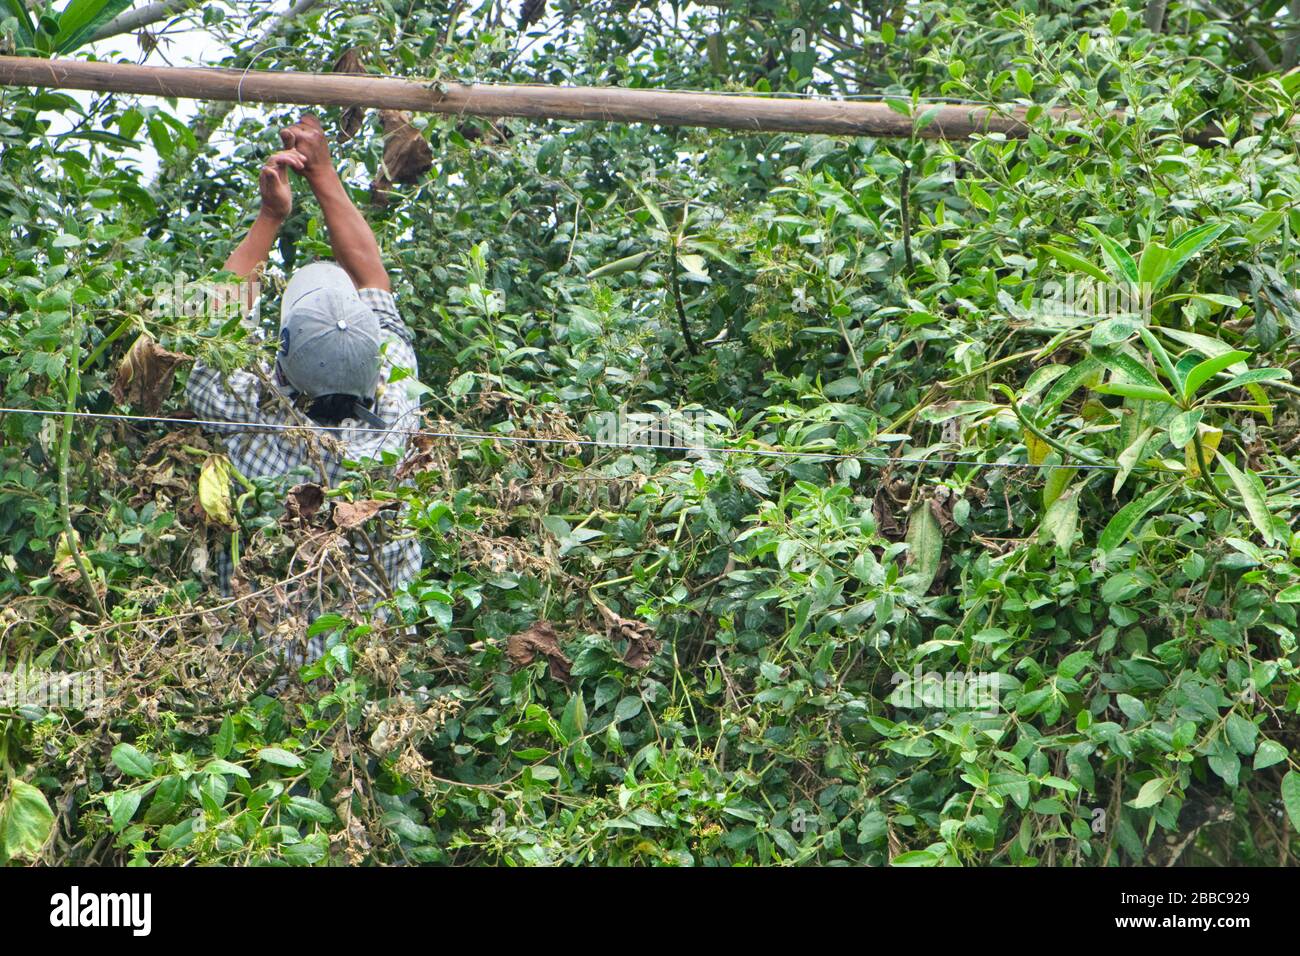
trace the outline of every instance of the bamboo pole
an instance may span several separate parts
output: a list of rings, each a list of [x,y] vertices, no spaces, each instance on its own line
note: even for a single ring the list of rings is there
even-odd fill
[[[140,66],[132,64],[0,56],[0,86],[64,88],[220,101],[377,108],[444,114],[612,122],[637,122],[746,131],[954,139],[988,132],[1022,138],[1027,132],[1023,106],[1000,110],[974,105],[939,104],[921,111],[930,120],[918,130],[914,121],[880,102],[840,101],[598,87],[432,84],[408,79],[347,74]],[[1065,119],[1065,110],[1054,109],[1054,116]]]

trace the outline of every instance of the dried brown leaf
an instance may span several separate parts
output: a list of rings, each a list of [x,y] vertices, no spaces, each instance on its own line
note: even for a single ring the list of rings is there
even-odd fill
[[[892,541],[901,540],[904,536],[904,529],[894,514],[893,503],[883,488],[877,492],[873,500],[872,507],[878,530],[882,536]]]
[[[365,69],[359,52],[354,48],[350,48],[341,55],[332,67],[332,72],[341,73],[364,73]]]
[[[118,404],[131,404],[147,414],[156,413],[170,392],[177,365],[193,360],[188,356],[162,349],[147,335],[141,334],[119,366],[111,394]]]
[[[334,526],[341,530],[351,530],[363,525],[381,511],[386,510],[395,510],[400,506],[398,501],[385,501],[369,499],[353,502],[339,502],[335,504],[332,516]]]
[[[595,604],[605,621],[607,636],[612,640],[628,640],[628,646],[623,659],[629,666],[642,670],[649,665],[662,646],[661,642],[655,637],[651,626],[641,621],[621,617],[598,600]]]
[[[550,676],[559,682],[567,684],[571,680],[570,669],[571,663],[559,646],[557,633],[553,625],[546,621],[538,621],[526,629],[507,638],[507,656],[516,668],[524,667],[532,663],[539,653],[548,660]]]
[[[286,526],[296,522],[309,523],[323,505],[325,499],[324,490],[321,485],[314,483],[302,483],[291,488],[287,494],[285,503],[286,513],[280,522]]]
[[[409,443],[409,449],[406,456],[397,466],[394,471],[394,476],[399,482],[412,475],[427,471],[434,467],[434,457],[432,452],[434,441],[431,437],[420,434],[413,435]]]
[[[364,121],[365,111],[364,107],[354,106],[344,111],[341,121],[338,137],[338,142],[345,143],[357,134]],[[348,49],[334,64],[331,72],[340,73],[365,73],[366,71],[359,54],[355,49]]]
[[[940,527],[942,532],[945,537],[958,528],[952,516],[952,498],[941,501],[932,497],[929,501],[929,506]]]
[[[520,12],[519,29],[525,29],[538,21],[544,16],[546,7],[546,0],[523,0]]]
[[[381,170],[372,183],[371,190],[371,201],[378,205],[385,205],[393,183],[414,183],[433,166],[432,150],[420,131],[411,125],[409,114],[394,110],[381,110],[381,117],[385,138],[385,145]]]

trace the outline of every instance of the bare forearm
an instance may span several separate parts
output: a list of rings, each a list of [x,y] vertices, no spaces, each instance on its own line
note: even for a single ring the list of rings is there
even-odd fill
[[[246,236],[231,254],[224,265],[225,270],[245,280],[255,275],[268,258],[283,220],[262,209]]]
[[[355,206],[335,171],[329,168],[309,177],[310,184],[322,210],[336,261],[349,275],[357,287],[390,290],[391,286],[374,233],[362,214]]]

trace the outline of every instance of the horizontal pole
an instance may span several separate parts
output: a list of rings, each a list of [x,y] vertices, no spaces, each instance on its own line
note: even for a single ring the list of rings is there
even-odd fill
[[[1023,106],[1001,110],[975,105],[940,104],[924,110],[932,116],[923,128],[914,130],[914,121],[879,102],[841,101],[598,87],[438,84],[400,78],[363,75],[154,66],[101,62],[0,56],[0,86],[59,88],[221,101],[375,108],[458,115],[652,124],[759,132],[781,132],[884,137],[962,138],[983,133],[998,133],[1017,138],[1027,135]],[[1066,111],[1055,109],[1050,112],[1063,119]]]

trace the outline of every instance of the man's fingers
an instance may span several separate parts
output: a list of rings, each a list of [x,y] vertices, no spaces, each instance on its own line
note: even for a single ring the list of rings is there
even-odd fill
[[[266,166],[281,168],[285,166],[290,166],[299,171],[304,169],[306,162],[306,157],[296,149],[287,149],[271,155],[266,162]]]
[[[323,126],[315,114],[309,112],[303,114],[298,122],[305,126],[313,126],[318,130],[323,130]]]

